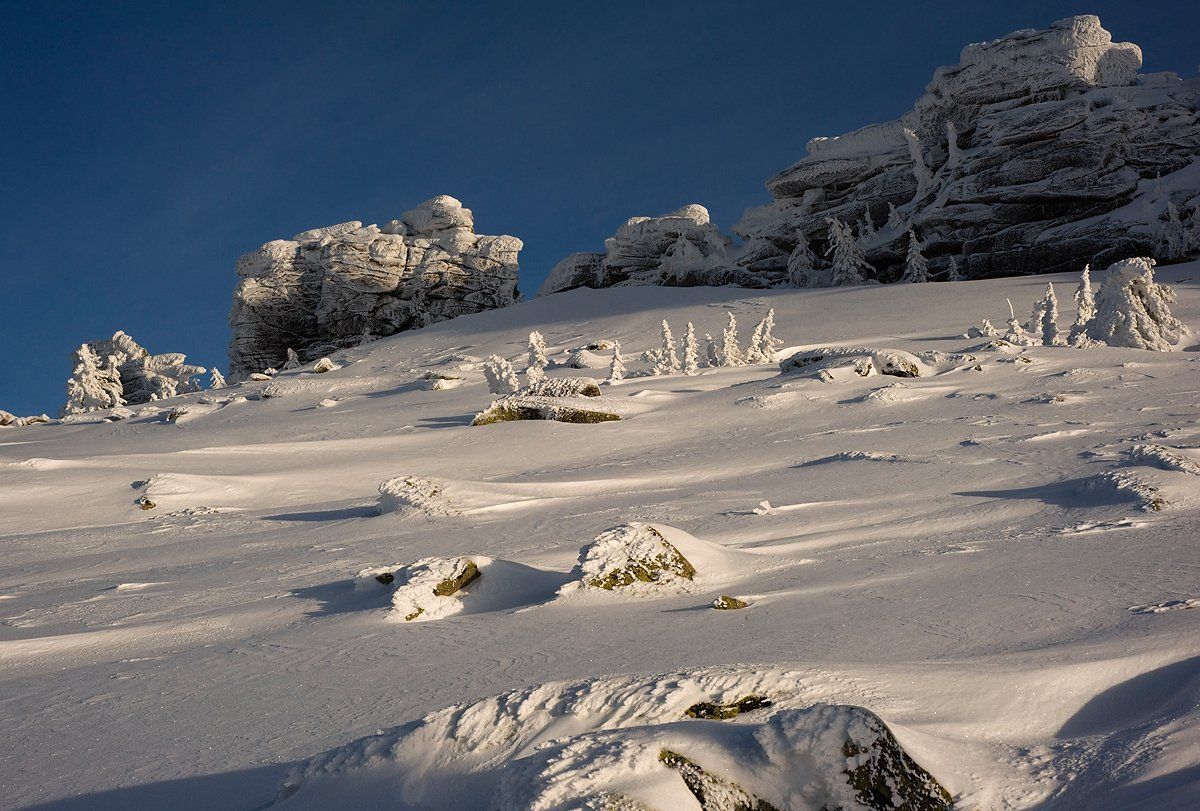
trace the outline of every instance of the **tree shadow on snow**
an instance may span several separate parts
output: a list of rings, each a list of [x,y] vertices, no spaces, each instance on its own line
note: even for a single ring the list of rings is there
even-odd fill
[[[26,811],[93,811],[136,809],[171,809],[175,811],[199,811],[216,808],[253,810],[262,809],[270,805],[280,785],[294,764],[284,763],[105,790],[22,807]]]

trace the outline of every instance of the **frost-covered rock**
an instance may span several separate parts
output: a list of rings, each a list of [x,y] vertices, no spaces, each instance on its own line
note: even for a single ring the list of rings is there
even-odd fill
[[[852,368],[858,376],[868,376],[873,373],[908,378],[922,376],[922,362],[913,354],[900,350],[874,348],[836,347],[824,347],[798,352],[780,363],[781,373],[813,373],[838,367]]]
[[[74,374],[68,383],[68,400],[63,413],[80,413],[129,404],[139,404],[200,390],[200,385],[194,378],[207,370],[203,367],[187,364],[185,354],[179,353],[151,354],[126,333],[119,331],[110,338],[89,342],[76,351]]]
[[[515,394],[496,399],[483,411],[476,415],[471,424],[476,427],[505,421],[544,420],[580,424],[591,424],[621,420],[621,416],[608,400],[592,395],[584,395],[569,397],[564,395],[542,396]]]
[[[747,240],[770,240],[788,252],[802,239],[824,244],[830,216],[849,223],[865,219],[885,225],[864,241],[868,259],[883,279],[899,277],[905,264],[908,229],[917,228],[928,247],[925,256],[936,273],[955,265],[967,278],[1074,270],[1089,261],[1109,261],[1135,253],[1152,254],[1168,221],[1167,205],[1184,203],[1200,192],[1200,173],[1193,162],[1200,140],[1197,112],[1200,80],[1183,81],[1173,74],[1138,75],[1142,53],[1136,44],[1114,42],[1095,16],[1083,15],[964,48],[958,64],[939,69],[911,111],[896,121],[872,125],[838,137],[812,139],[806,157],[766,182],[774,202],[748,211],[733,230]]]
[[[285,362],[288,348],[294,348],[302,361],[311,361],[338,348],[357,346],[364,335],[385,336],[470,313],[506,306],[517,301],[517,256],[523,245],[516,237],[479,235],[474,232],[472,213],[453,198],[440,195],[381,227],[355,221],[303,232],[288,240],[275,240],[238,259],[238,282],[229,319],[234,335],[230,348],[230,375],[233,380],[244,379],[253,372]]]
[[[1146,258],[1133,258],[1117,262],[1110,266],[1096,296],[1096,314],[1087,325],[1087,333],[1090,338],[1108,345],[1169,352],[1181,339],[1186,331],[1184,325],[1171,314],[1169,305],[1175,302],[1175,295],[1169,287],[1155,282],[1153,274],[1154,260]]]
[[[380,484],[379,491],[378,507],[380,514],[397,514],[403,516],[423,515],[428,516],[444,516],[456,514],[445,495],[444,486],[434,479],[416,476],[402,476],[390,479]]]
[[[467,557],[454,558],[425,558],[410,566],[402,567],[392,572],[388,583],[394,586],[390,619],[401,622],[426,621],[440,619],[460,612],[463,607],[462,598],[464,590],[482,575],[477,562]]]
[[[562,397],[600,397],[602,393],[597,383],[590,378],[574,377],[547,378],[524,388],[520,393],[523,396]]]
[[[647,524],[631,523],[618,526],[606,531],[582,549],[576,570],[577,582],[565,587],[574,590],[580,583],[584,588],[614,590],[643,584],[650,587],[668,586],[683,581],[691,581],[696,575],[696,570],[675,546],[668,542],[658,530]]]

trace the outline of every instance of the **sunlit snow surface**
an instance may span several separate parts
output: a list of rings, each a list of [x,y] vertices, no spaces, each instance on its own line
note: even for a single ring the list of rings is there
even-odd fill
[[[0,806],[19,808],[58,800],[63,808],[258,808],[275,801],[287,780],[302,780],[288,804],[330,807],[331,797],[426,808],[400,789],[438,779],[462,790],[437,808],[476,808],[494,784],[472,764],[429,765],[457,745],[430,732],[420,758],[393,746],[367,769],[325,769],[317,783],[302,783],[313,755],[362,752],[366,735],[405,741],[405,725],[448,706],[502,696],[582,684],[568,724],[531,711],[468,734],[520,742],[505,758],[557,737],[673,720],[679,707],[751,685],[798,708],[819,702],[864,706],[884,718],[913,757],[971,808],[1166,808],[1200,804],[1200,611],[1185,610],[1200,601],[1200,351],[1200,264],[1159,269],[1180,295],[1174,311],[1194,332],[1177,353],[1040,347],[997,353],[959,335],[982,318],[1004,323],[1009,297],[1020,312],[1044,292],[1047,277],[852,289],[758,291],[730,288],[576,290],[375,342],[334,358],[344,368],[155,403],[154,413],[119,421],[0,429]],[[491,399],[479,368],[489,354],[523,358],[528,331],[541,330],[553,361],[593,342],[619,340],[627,357],[658,345],[660,321],[719,335],[732,309],[745,336],[770,307],[788,348],[843,346],[974,354],[976,362],[929,363],[919,378],[781,375],[774,365],[705,371],[697,377],[628,378],[604,392],[624,402],[621,421],[584,425],[536,421],[468,426]],[[632,521],[656,525],[698,555],[696,581],[656,594],[566,590],[582,548],[606,529]],[[390,622],[391,590],[353,587],[360,570],[462,556],[489,561],[457,610],[430,622]],[[380,484],[401,476],[436,482],[436,509],[380,511]],[[421,376],[431,369],[465,377],[458,387],[432,391]],[[751,601],[743,611],[709,609],[720,593]],[[605,370],[550,369],[550,376],[605,376]],[[1059,302],[1069,302],[1075,279],[1057,276]],[[181,403],[191,408],[173,423],[163,415]]]

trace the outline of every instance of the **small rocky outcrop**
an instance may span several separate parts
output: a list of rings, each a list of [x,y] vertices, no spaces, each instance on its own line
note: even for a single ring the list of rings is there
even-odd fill
[[[737,716],[743,713],[772,706],[773,702],[764,696],[751,694],[729,703],[699,702],[690,706],[684,713],[689,717],[698,719],[715,720],[726,720]]]
[[[468,557],[454,558],[425,558],[409,566],[400,567],[394,571],[374,573],[373,579],[385,585],[393,586],[391,618],[402,622],[425,621],[443,618],[460,612],[463,607],[461,600],[464,590],[481,577],[480,564]]]
[[[713,600],[712,607],[717,610],[737,610],[746,608],[750,606],[750,602],[730,595],[722,595]]]
[[[835,370],[844,369],[851,371],[855,375],[864,377],[877,374],[906,378],[913,378],[922,376],[922,363],[918,357],[906,351],[868,347],[823,347],[799,352],[782,361],[780,367],[782,374],[805,373],[836,379]]]
[[[697,572],[690,562],[652,526],[640,523],[631,523],[615,527],[601,534],[581,551],[577,572],[584,587],[611,591],[641,584],[657,587],[693,580]]]
[[[92,341],[85,345],[93,353],[98,368],[115,371],[119,378],[120,402],[112,405],[136,405],[200,390],[202,386],[194,379],[207,371],[204,367],[188,364],[183,353],[152,354],[123,331],[118,331],[111,338]],[[88,373],[76,367],[76,376]]]
[[[382,337],[462,315],[510,305],[520,298],[517,289],[518,255],[523,242],[512,236],[488,236],[475,234],[472,212],[451,196],[438,196],[382,226],[349,222],[296,234],[292,239],[272,241],[238,259],[238,284],[229,318],[234,335],[230,347],[230,375],[235,381],[286,361],[291,348],[303,362],[311,362],[337,349],[359,345],[365,336]]]
[[[669,749],[662,749],[657,758],[663,765],[678,772],[687,788],[696,799],[703,811],[781,811],[778,807],[748,792],[740,786],[703,768],[691,759]]]
[[[546,420],[577,424],[593,424],[621,420],[621,415],[604,408],[601,404],[589,403],[595,396],[589,395],[576,398],[514,394],[494,400],[488,408],[476,415],[471,424],[476,427],[505,421]]]
[[[563,377],[559,378],[548,378],[534,383],[522,390],[521,395],[526,396],[563,397],[599,397],[603,394],[598,384],[590,378],[572,377]]]

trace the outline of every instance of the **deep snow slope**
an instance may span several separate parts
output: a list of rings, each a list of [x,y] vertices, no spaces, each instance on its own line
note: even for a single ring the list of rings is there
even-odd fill
[[[798,709],[819,702],[866,706],[886,721],[909,752],[969,808],[1163,808],[1200,804],[1200,610],[1200,481],[1190,463],[1200,463],[1200,353],[1113,349],[1031,348],[1015,354],[984,350],[960,333],[984,316],[1002,325],[1009,296],[1022,315],[1051,279],[1067,303],[1075,280],[1066,276],[888,287],[763,291],[722,288],[583,289],[439,324],[334,356],[343,368],[321,376],[291,371],[272,381],[155,403],[146,416],[0,430],[0,807],[189,808],[330,807],[341,803],[427,808],[431,785],[455,787],[436,807],[478,808],[493,788],[493,767],[463,752],[491,745],[499,758],[553,755],[535,744],[580,734],[579,753],[610,745],[607,729],[672,721],[688,702],[754,688]],[[744,335],[770,307],[788,347],[846,345],[975,355],[931,364],[920,379],[780,377],[777,365],[711,370],[695,377],[631,378],[605,392],[622,403],[623,421],[590,425],[520,422],[468,426],[490,400],[476,362],[494,352],[517,359],[530,329],[543,331],[554,359],[592,341],[619,339],[627,356],[657,345],[660,319],[718,335],[731,309]],[[581,547],[606,529],[629,521],[651,524],[696,556],[697,580],[659,594],[581,594],[566,587]],[[481,557],[483,575],[459,612],[429,621],[395,622],[388,589],[354,587],[359,571],[466,555]],[[438,495],[418,508],[378,514],[378,484],[403,475],[435,481]],[[1200,328],[1200,263],[1163,268],[1159,278],[1178,286],[1177,316]],[[429,369],[464,376],[462,385],[433,392],[418,378]],[[454,724],[403,725],[459,702]],[[722,592],[750,600],[749,609],[718,612],[707,607]],[[550,370],[551,375],[603,375],[603,370]],[[191,407],[172,422],[163,416],[181,403]]]

